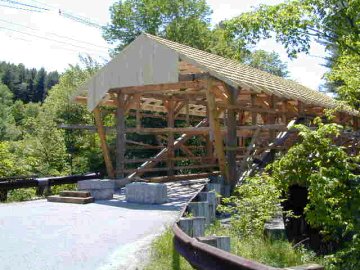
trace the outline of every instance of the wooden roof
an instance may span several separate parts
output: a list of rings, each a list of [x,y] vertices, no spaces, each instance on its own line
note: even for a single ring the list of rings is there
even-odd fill
[[[349,114],[359,116],[359,112],[318,91],[313,90],[297,83],[265,72],[226,58],[152,35],[144,33],[129,45],[90,79],[80,90],[87,90],[88,94],[87,102],[90,112],[100,103],[110,105],[114,102],[109,94],[115,89],[121,89],[134,86],[151,85],[166,83],[174,83],[179,82],[179,75],[205,73],[233,87],[242,89],[252,93],[263,93],[276,96],[283,99],[299,101],[305,104],[325,108],[336,108],[341,104],[340,110]],[[166,112],[162,99],[155,95],[174,95],[179,94],[178,89],[168,91],[152,93],[149,92],[141,97],[141,109],[160,112]],[[205,107],[206,97],[203,92],[201,96],[201,88],[187,89],[189,103],[193,105],[188,111],[189,115],[206,116]],[[185,108],[182,108],[180,113],[185,113]],[[184,95],[185,91],[180,93]]]
[[[326,108],[335,108],[339,106],[340,102],[318,91],[311,89],[293,81],[276,76],[233,60],[229,59],[194,48],[175,42],[145,33],[144,35],[150,39],[158,42],[177,52],[182,60],[192,64],[208,72],[214,77],[225,82],[234,87],[239,87],[259,93],[263,92],[268,94],[272,94],[281,98],[298,100],[306,104],[320,106]],[[342,105],[341,110],[353,115],[360,115],[359,112],[346,105]]]

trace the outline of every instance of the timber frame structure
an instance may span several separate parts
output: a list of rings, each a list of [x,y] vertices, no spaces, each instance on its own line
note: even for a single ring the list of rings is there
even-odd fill
[[[291,128],[294,123],[305,122],[324,114],[324,109],[339,107],[338,103],[328,96],[295,83],[225,58],[147,34],[142,34],[116,57],[89,80],[79,91],[86,91],[87,96],[77,95],[75,99],[77,103],[87,104],[89,110],[93,112],[108,175],[112,178],[131,178],[153,172],[158,172],[163,177],[151,177],[151,181],[163,181],[204,177],[220,173],[228,184],[235,185],[241,174],[249,169],[254,160],[263,160],[271,150],[285,151],[296,141],[297,135]],[[354,130],[359,130],[359,113],[344,104],[337,111],[335,121],[344,124]],[[126,150],[134,146],[143,149],[158,149],[158,153],[152,158],[128,158]],[[103,127],[103,111],[108,106],[116,108],[115,125],[111,127]],[[140,141],[128,140],[126,136],[133,133],[140,134],[152,134],[156,140],[157,144],[148,144]],[[167,127],[143,127],[142,122],[145,118],[158,119],[167,123]],[[116,145],[115,158],[109,149],[106,134],[116,131]],[[359,142],[353,139],[344,137],[341,143],[351,145],[353,149],[359,150]],[[133,126],[126,126],[125,120],[128,116],[135,120]],[[197,172],[189,175],[179,175],[179,172],[188,172],[192,170]],[[193,137],[197,137],[197,146],[189,143]],[[92,129],[93,127],[68,126],[66,128],[77,128]]]

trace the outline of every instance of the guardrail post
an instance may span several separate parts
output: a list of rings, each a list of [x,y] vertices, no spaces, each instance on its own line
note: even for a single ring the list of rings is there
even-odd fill
[[[230,197],[231,193],[231,186],[226,184],[225,183],[222,187],[221,194],[223,197]]]
[[[45,187],[43,186],[38,186],[36,189],[36,195],[39,196],[43,196],[44,194]]]
[[[204,236],[205,232],[205,225],[206,219],[203,217],[194,217],[190,218],[181,218],[178,223],[179,227],[188,235],[191,237],[197,237]]]
[[[216,218],[216,214],[217,200],[215,191],[212,191],[208,192],[200,192],[198,195],[199,202],[200,201],[206,201],[209,203],[209,207],[210,221],[213,222]]]
[[[208,225],[209,225],[211,221],[209,208],[209,204],[206,200],[205,202],[192,202],[188,204],[187,208],[190,213],[195,217],[205,217],[206,223]]]
[[[219,194],[222,194],[221,189],[222,184],[218,183],[208,183],[206,186],[207,191],[214,191]]]
[[[197,237],[197,240],[200,242],[210,245],[228,252],[230,252],[230,237],[226,236],[208,236],[206,237]]]
[[[220,249],[224,250],[228,252],[230,252],[230,237],[226,236],[217,236],[217,247]]]
[[[7,196],[8,190],[0,190],[0,202],[5,202],[7,200]]]
[[[41,178],[36,180],[38,181],[38,186],[36,190],[36,195],[39,196],[47,195],[51,193],[51,189],[50,182],[48,178]]]

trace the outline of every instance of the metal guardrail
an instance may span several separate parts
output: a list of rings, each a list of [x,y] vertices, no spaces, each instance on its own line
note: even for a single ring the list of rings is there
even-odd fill
[[[99,173],[91,173],[84,175],[76,175],[56,177],[45,177],[41,178],[27,177],[18,177],[0,178],[0,201],[4,202],[7,198],[7,192],[10,190],[25,188],[36,188],[38,192],[36,192],[39,196],[43,194],[45,190],[50,191],[51,187],[53,186],[67,184],[73,184],[79,182],[77,181],[85,180],[101,178],[103,176]]]
[[[241,257],[231,253],[201,242],[185,233],[178,225],[178,223],[175,223],[172,228],[174,235],[173,241],[175,250],[189,262],[195,269],[204,270],[262,270],[324,270],[324,267],[316,264],[283,268],[277,268],[269,266],[250,260]],[[203,189],[202,189],[190,199],[189,202],[193,201]],[[181,213],[181,217],[184,216],[187,207],[184,207]]]
[[[222,269],[231,270],[274,270],[279,269],[268,266],[249,260],[240,257],[230,253],[201,242],[189,236],[181,230],[177,224],[173,225],[174,238],[174,242],[175,248],[179,254],[183,256],[195,269],[206,270],[218,270]]]

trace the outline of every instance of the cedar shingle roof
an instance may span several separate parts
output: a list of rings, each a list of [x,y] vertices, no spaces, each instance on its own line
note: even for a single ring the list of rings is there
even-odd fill
[[[179,54],[180,59],[190,63],[208,72],[213,76],[221,80],[234,87],[240,87],[257,92],[262,92],[284,98],[298,100],[306,104],[319,106],[326,108],[333,108],[338,107],[341,103],[330,97],[320,92],[311,89],[293,81],[282,78],[240,63],[236,61],[213,54],[162,38],[148,34],[142,34],[151,39],[173,50]],[[341,111],[354,115],[360,115],[360,113],[347,105],[342,105]]]

